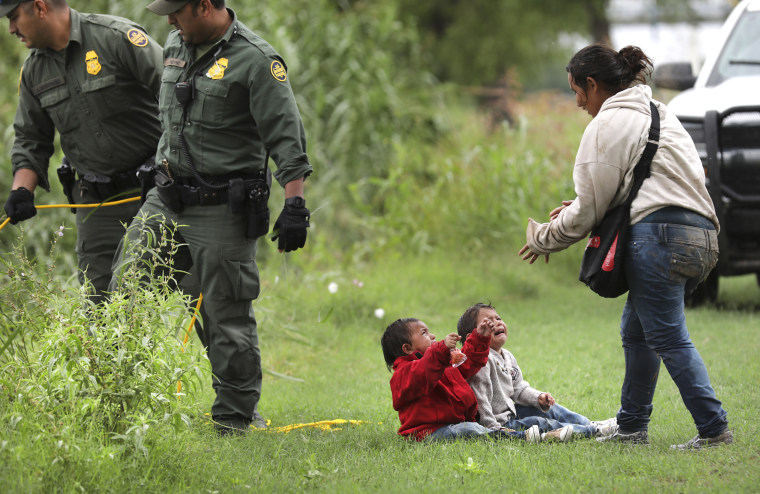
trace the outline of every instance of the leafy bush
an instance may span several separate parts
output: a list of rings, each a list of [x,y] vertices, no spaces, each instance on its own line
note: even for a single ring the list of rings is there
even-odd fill
[[[53,262],[43,276],[20,249],[2,259],[5,269],[0,275],[4,289],[0,294],[0,414],[7,425],[24,430],[67,435],[81,433],[76,429],[84,429],[89,435],[111,437],[126,445],[147,452],[144,444],[153,425],[168,424],[178,430],[186,426],[196,411],[191,400],[180,400],[176,389],[178,380],[184,384],[183,394],[192,397],[203,377],[205,356],[185,351],[180,337],[188,315],[186,300],[168,290],[169,283],[145,284],[141,282],[139,262],[124,268],[124,291],[113,295],[110,302],[94,306],[87,297],[85,289],[63,289],[57,280]],[[162,237],[156,248],[171,245],[171,238]],[[49,259],[56,259],[54,245]]]

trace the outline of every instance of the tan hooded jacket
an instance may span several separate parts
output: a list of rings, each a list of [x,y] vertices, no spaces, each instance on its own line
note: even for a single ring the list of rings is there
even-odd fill
[[[541,225],[530,218],[526,233],[528,247],[535,253],[544,254],[560,251],[586,237],[594,226],[600,223],[607,210],[624,202],[630,190],[634,167],[638,162],[645,147],[651,122],[650,108],[651,88],[645,85],[638,85],[615,94],[605,101],[596,117],[587,126],[577,153],[573,174],[576,196],[571,205],[561,211],[557,218]],[[664,207],[677,206],[694,211],[710,219],[718,229],[719,225],[712,201],[706,188],[704,170],[692,140],[677,118],[663,103],[654,101],[662,119],[659,146],[651,165],[651,175],[643,183],[631,207],[631,225],[635,224],[648,215]]]

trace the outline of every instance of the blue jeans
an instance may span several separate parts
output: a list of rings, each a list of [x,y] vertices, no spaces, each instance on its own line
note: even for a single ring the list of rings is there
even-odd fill
[[[460,423],[447,425],[439,428],[427,436],[426,440],[432,441],[443,440],[451,440],[461,438],[478,438],[491,437],[501,439],[519,438],[524,439],[525,435],[524,431],[503,431],[496,429],[489,429],[475,422],[464,422]]]
[[[592,437],[596,434],[597,428],[593,425],[589,419],[584,416],[571,411],[560,405],[554,404],[546,413],[538,408],[515,404],[515,408],[517,417],[508,421],[504,427],[520,430],[525,429],[537,424],[542,433],[561,428],[568,425],[573,425],[573,434],[582,434],[587,437]]]
[[[670,223],[639,223],[632,226],[625,266],[629,287],[629,292],[621,320],[621,335],[625,358],[625,374],[621,395],[621,407],[617,416],[618,424],[625,433],[646,430],[650,419],[653,398],[662,359],[702,437],[714,437],[727,428],[727,414],[714,392],[703,360],[691,341],[686,324],[684,310],[684,294],[705,279],[717,261],[718,248],[716,231],[707,229]]]

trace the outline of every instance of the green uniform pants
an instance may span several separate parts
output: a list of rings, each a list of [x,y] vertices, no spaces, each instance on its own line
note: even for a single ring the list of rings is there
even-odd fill
[[[140,207],[139,200],[119,205],[94,208],[77,208],[76,213],[77,239],[76,248],[79,271],[79,283],[84,284],[87,280],[92,286],[92,300],[97,303],[103,300],[112,276],[112,265],[114,256],[125,233],[125,225],[129,225]],[[75,187],[75,201],[80,204],[96,204],[102,202],[90,193],[79,194],[79,187]],[[139,194],[139,189],[135,194],[123,197],[132,197]]]
[[[174,255],[174,268],[184,271],[192,271],[203,294],[204,322],[204,336],[213,375],[213,385],[217,398],[212,406],[212,417],[216,422],[239,428],[247,428],[261,392],[262,373],[257,331],[252,302],[259,294],[258,268],[255,261],[256,241],[245,237],[245,216],[230,213],[226,204],[188,207],[180,214],[173,213],[159,199],[157,189],[152,189],[137,216],[146,218],[144,227],[158,233],[162,222],[170,229],[175,225],[180,225],[174,232],[175,240],[183,244]],[[140,234],[140,228],[130,228],[118,253],[114,259],[112,289],[118,288],[118,275],[124,251],[131,244],[145,242],[148,236]],[[132,225],[139,226],[142,221],[137,217]]]

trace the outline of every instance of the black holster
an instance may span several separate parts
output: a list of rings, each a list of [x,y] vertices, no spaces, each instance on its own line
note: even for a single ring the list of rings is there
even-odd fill
[[[249,184],[246,188],[246,202],[247,206],[246,211],[247,218],[246,237],[248,238],[255,239],[267,234],[269,230],[269,224],[270,214],[268,206],[269,190],[269,186],[266,180],[262,179],[250,180]]]
[[[155,172],[155,185],[157,189],[159,197],[166,207],[175,213],[181,213],[184,209],[184,205],[180,194],[179,185],[170,177],[159,168],[157,168]]]
[[[228,209],[231,213],[245,215],[246,221],[246,237],[252,239],[258,238],[266,234],[269,229],[269,215],[268,202],[271,180],[271,172],[268,168],[260,171],[256,178],[246,177],[235,177],[228,180],[226,189]]]
[[[141,206],[146,200],[147,194],[155,185],[156,168],[155,165],[155,156],[153,156],[146,161],[137,169],[136,175],[140,183],[141,193]]]
[[[70,205],[71,204],[75,204],[73,197],[73,190],[76,179],[75,173],[67,158],[64,155],[61,166],[57,170],[58,177],[62,185],[63,191]],[[76,213],[76,208],[71,208],[71,213]]]

